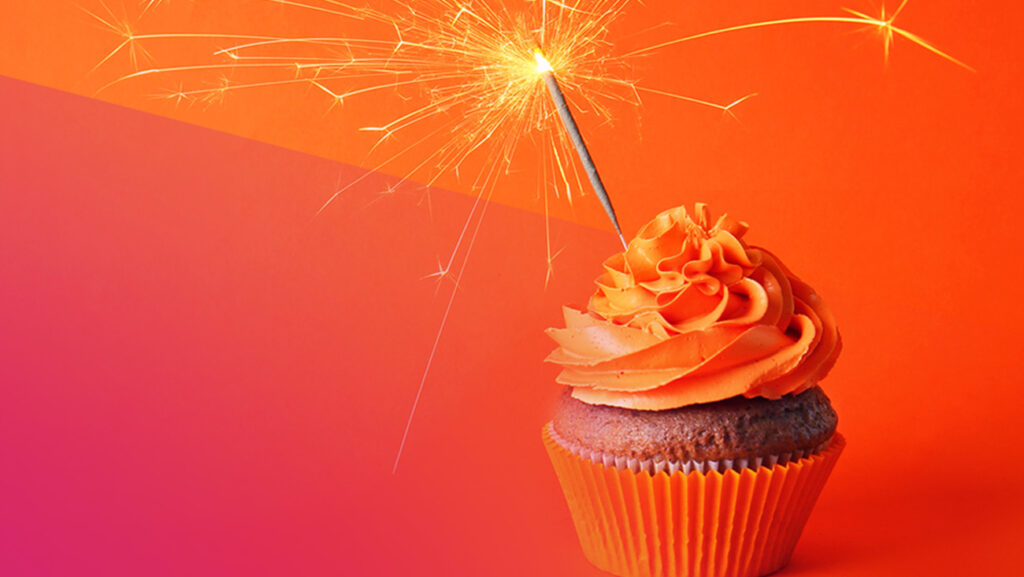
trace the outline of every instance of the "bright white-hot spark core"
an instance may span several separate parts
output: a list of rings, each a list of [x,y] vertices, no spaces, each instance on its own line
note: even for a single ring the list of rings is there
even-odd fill
[[[554,70],[549,61],[545,57],[542,52],[538,51],[535,51],[534,55],[537,65],[536,71],[540,74],[545,74],[543,73],[553,72]]]

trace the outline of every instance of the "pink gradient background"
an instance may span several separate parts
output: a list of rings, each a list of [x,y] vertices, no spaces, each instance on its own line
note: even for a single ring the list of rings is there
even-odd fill
[[[356,169],[15,81],[0,78],[5,136],[0,153],[0,259],[5,264],[0,296],[3,463],[0,555],[5,574],[150,575],[490,574],[496,563],[522,572],[586,570],[581,555],[561,555],[575,540],[553,475],[540,445],[539,430],[556,390],[540,361],[550,347],[539,331],[559,319],[558,305],[588,291],[589,279],[564,276],[543,293],[543,221],[517,210],[492,205],[476,248],[481,264],[470,269],[436,364],[398,476],[390,468],[447,293],[417,274],[433,268],[437,255],[423,235],[453,240],[471,199],[442,191],[434,193],[436,216],[432,224],[415,191],[373,201],[389,179],[370,178],[327,219],[310,219],[326,193],[357,173]],[[573,234],[567,258],[596,263],[607,249],[607,234],[555,222],[556,235]],[[544,294],[543,298],[512,301],[521,294]]]
[[[390,468],[451,286],[422,279],[450,249],[473,199],[460,193],[432,190],[433,219],[414,185],[383,196],[393,177],[372,175],[318,219],[312,216],[325,198],[364,169],[63,92],[74,70],[39,65],[47,51],[8,20],[0,79],[0,575],[601,575],[584,560],[538,434],[556,395],[555,369],[540,362],[551,347],[541,330],[558,322],[560,305],[585,301],[602,260],[618,246],[608,231],[555,218],[551,224],[558,259],[552,283],[544,289],[544,219],[536,211],[491,204],[431,374],[398,476]],[[652,168],[616,199],[629,232],[665,206],[702,200],[751,222],[750,240],[770,247],[829,300],[841,325],[847,349],[826,384],[849,444],[784,576],[1011,573],[1020,567],[1015,548],[1024,538],[1024,467],[1020,452],[1022,281],[1020,115],[1015,100],[1023,51],[1014,44],[1016,12],[961,13],[945,4],[933,13],[962,15],[963,36],[953,35],[953,19],[918,17],[914,24],[952,43],[981,72],[973,77],[904,46],[890,74],[862,52],[845,57],[860,67],[838,70],[827,64],[848,46],[796,45],[812,58],[770,72],[699,65],[714,92],[728,78],[755,76],[766,96],[738,128],[709,119],[688,127],[711,138],[645,149]],[[646,143],[669,144],[674,136],[667,121]],[[848,84],[816,86],[812,79],[849,75]],[[579,220],[605,226],[592,205]],[[619,183],[632,166],[608,169]],[[611,158],[608,138],[595,147]]]

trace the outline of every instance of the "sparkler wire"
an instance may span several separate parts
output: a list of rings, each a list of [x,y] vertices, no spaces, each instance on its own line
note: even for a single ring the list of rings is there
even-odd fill
[[[550,65],[541,53],[535,53],[538,64],[538,70],[543,78],[557,110],[587,174],[589,180],[616,232],[624,249],[628,249],[628,245],[625,240],[614,209],[609,196],[572,113]]]

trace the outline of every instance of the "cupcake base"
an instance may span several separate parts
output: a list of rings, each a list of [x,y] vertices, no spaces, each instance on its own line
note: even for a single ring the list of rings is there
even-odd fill
[[[543,439],[564,493],[586,558],[599,568],[622,577],[758,577],[775,572],[787,564],[814,505],[846,442],[837,432],[824,451],[781,465],[752,469],[699,472],[651,473],[607,466],[576,455],[555,440],[551,423],[543,428]]]

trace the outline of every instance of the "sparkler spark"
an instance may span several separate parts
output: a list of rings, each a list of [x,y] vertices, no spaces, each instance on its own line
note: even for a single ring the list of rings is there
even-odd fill
[[[613,105],[641,106],[641,94],[668,97],[715,109],[732,116],[734,108],[754,95],[749,94],[724,105],[643,85],[631,78],[629,62],[654,52],[700,39],[747,30],[807,23],[857,24],[882,33],[886,62],[897,36],[967,69],[971,68],[914,34],[894,25],[908,0],[887,16],[884,6],[878,18],[847,9],[848,16],[800,17],[743,24],[682,37],[619,54],[607,36],[630,0],[539,0],[529,8],[495,0],[393,0],[389,11],[351,5],[342,0],[264,0],[269,4],[318,14],[336,21],[341,29],[359,29],[360,35],[318,34],[295,36],[229,34],[139,33],[104,7],[86,14],[122,38],[119,44],[99,61],[94,71],[126,51],[134,71],[106,84],[101,90],[141,77],[221,74],[216,86],[190,89],[180,86],[162,96],[175,102],[216,102],[233,92],[272,87],[305,87],[324,99],[325,113],[344,113],[348,101],[396,94],[405,100],[399,113],[359,129],[376,137],[368,152],[393,149],[362,176],[328,197],[318,213],[371,174],[386,170],[405,157],[419,159],[395,186],[415,177],[429,188],[442,175],[452,173],[461,177],[471,155],[483,158],[482,169],[468,177],[477,195],[449,257],[425,278],[454,282],[402,435],[393,470],[397,470],[421,396],[497,180],[519,164],[540,166],[538,191],[543,195],[548,283],[554,258],[547,215],[550,193],[571,201],[585,189],[580,167],[587,176],[624,246],[625,242],[615,212],[569,106],[597,121],[613,120]],[[140,43],[183,41],[218,44],[212,55],[220,61],[139,68],[139,61],[150,58]],[[143,14],[166,0],[142,0]],[[538,161],[523,160],[523,155],[536,153]],[[575,150],[581,163],[571,162]]]
[[[893,24],[910,0],[903,0],[891,15],[887,16],[885,5],[881,8],[880,15],[876,18],[855,10],[843,9],[851,16],[817,17],[801,17],[758,22],[722,28],[675,39],[632,51],[622,55],[627,58],[651,53],[669,47],[704,38],[740,31],[796,24],[814,23],[819,24],[827,23],[856,24],[875,29],[883,35],[884,60],[888,62],[893,44],[897,35],[930,52],[965,69],[973,71],[973,68],[939,49],[919,36],[906,30],[897,27]]]

